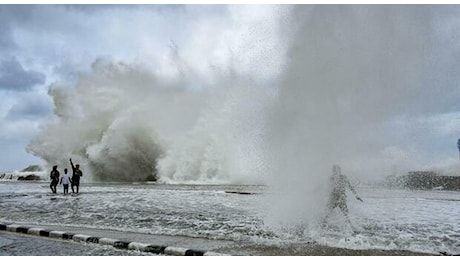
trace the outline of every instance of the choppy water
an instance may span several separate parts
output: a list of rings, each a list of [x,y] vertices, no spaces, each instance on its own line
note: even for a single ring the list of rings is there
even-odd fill
[[[34,224],[53,224],[115,230],[126,230],[152,234],[182,235],[186,236],[239,241],[250,241],[262,244],[316,242],[323,245],[354,249],[391,249],[433,253],[446,252],[452,254],[460,254],[460,192],[448,191],[416,191],[361,187],[358,190],[365,203],[349,200],[349,205],[351,220],[357,233],[353,232],[339,211],[334,211],[327,226],[318,227],[271,230],[264,223],[264,209],[269,206],[263,195],[267,191],[266,187],[260,186],[170,185],[146,184],[83,184],[79,196],[62,196],[62,187],[57,191],[61,194],[54,195],[50,193],[47,182],[16,182],[2,181],[0,185],[0,221],[23,222]],[[255,195],[241,195],[224,191],[248,191]]]

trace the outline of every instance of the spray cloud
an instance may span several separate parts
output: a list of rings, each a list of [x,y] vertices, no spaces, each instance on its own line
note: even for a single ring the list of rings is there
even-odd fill
[[[266,107],[273,95],[274,83],[264,84],[278,76],[283,59],[285,46],[278,34],[278,21],[285,9],[272,6],[252,7],[238,7],[230,6],[222,21],[217,21],[215,16],[209,21],[199,19],[189,33],[193,36],[187,41],[171,42],[169,56],[156,54],[152,56],[163,58],[152,62],[120,62],[113,59],[99,59],[94,62],[90,71],[81,74],[73,87],[63,83],[52,84],[49,92],[55,103],[55,120],[43,128],[42,133],[29,144],[28,151],[51,164],[66,165],[70,156],[79,162],[94,180],[109,181],[143,181],[153,176],[161,182],[176,183],[263,183],[259,175],[263,156],[259,145],[264,123]],[[254,45],[253,42],[263,42],[263,45]],[[185,8],[185,12],[195,9]],[[190,17],[186,12],[183,17]]]
[[[266,139],[271,160],[269,184],[274,188],[274,196],[269,197],[272,209],[266,222],[274,227],[315,225],[323,215],[328,196],[328,180],[332,173],[333,164],[341,164],[343,173],[351,177],[389,174],[388,168],[399,160],[387,161],[393,154],[387,148],[392,145],[392,132],[386,128],[388,121],[396,116],[416,111],[421,105],[420,101],[429,97],[423,96],[423,85],[429,65],[430,49],[430,18],[425,8],[381,6],[302,6],[294,8],[293,19],[298,22],[293,27],[293,40],[288,52],[288,63],[282,76],[277,98],[269,112],[268,129]]]

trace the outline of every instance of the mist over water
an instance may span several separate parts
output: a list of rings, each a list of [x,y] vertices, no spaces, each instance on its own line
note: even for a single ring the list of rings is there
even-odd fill
[[[143,181],[153,176],[163,183],[189,183],[266,184],[271,188],[266,197],[270,207],[265,222],[275,228],[294,226],[312,227],[323,214],[328,192],[328,181],[335,163],[340,164],[343,172],[354,180],[392,174],[420,168],[417,148],[402,151],[398,145],[398,135],[390,128],[392,120],[429,111],[430,91],[425,85],[432,83],[434,41],[432,24],[434,16],[428,7],[396,6],[293,6],[268,13],[253,24],[249,33],[236,34],[244,44],[230,50],[226,64],[208,72],[210,80],[200,77],[178,54],[172,61],[180,73],[164,75],[161,69],[153,71],[143,65],[121,62],[97,60],[89,73],[82,74],[74,87],[60,82],[50,86],[50,94],[54,99],[56,117],[28,147],[29,151],[52,165],[66,165],[69,156],[97,181]],[[197,46],[187,48],[206,56],[207,51]],[[253,46],[254,37],[260,45]],[[275,61],[266,58],[276,57]]]

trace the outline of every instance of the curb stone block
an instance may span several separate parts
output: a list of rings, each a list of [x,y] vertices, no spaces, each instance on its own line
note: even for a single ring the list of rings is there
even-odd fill
[[[95,243],[99,243],[99,237],[89,237],[86,241],[86,242]]]
[[[164,254],[164,251],[166,247],[162,246],[158,246],[145,243],[133,242],[132,242],[128,245],[128,249],[134,250],[138,250],[140,251],[153,253],[160,254]]]
[[[29,230],[28,228],[27,234],[29,234],[38,236],[40,235],[40,231],[43,229],[37,228],[30,228]]]
[[[116,241],[113,246],[116,248],[123,249],[127,249],[130,242],[122,241]]]
[[[149,245],[150,244],[144,243],[136,242],[132,242],[128,244],[128,249],[133,250],[137,250],[144,251],[141,249],[143,249]]]
[[[188,249],[179,247],[175,247],[171,246],[165,248],[164,253],[168,255],[181,256],[185,256],[185,254]]]
[[[110,238],[100,238],[99,240],[99,244],[114,246],[115,242],[119,241],[118,240]]]
[[[205,252],[203,251],[191,249],[187,250],[186,249],[185,256],[203,256]]]
[[[225,254],[213,252],[207,251],[209,252],[205,252],[203,256],[227,256],[229,255]]]
[[[49,237],[58,238],[62,238],[64,233],[66,232],[60,231],[50,231],[49,233]]]
[[[63,239],[73,239],[74,234],[72,233],[64,233],[62,236]]]
[[[72,239],[76,241],[86,242],[91,236],[86,235],[82,234],[78,234],[74,235]]]
[[[39,235],[42,236],[49,237],[50,230],[40,230],[40,231]]]
[[[5,232],[7,225],[2,223],[1,225],[0,223],[0,230],[4,230]]]
[[[142,251],[147,252],[158,254],[164,254],[165,248],[167,247],[163,246],[149,245]]]
[[[6,227],[6,231],[15,232],[16,232],[17,228],[21,226],[13,224],[12,224],[11,225],[7,225]]]
[[[16,230],[16,232],[20,233],[27,234],[29,227],[20,226],[20,228],[19,226]]]

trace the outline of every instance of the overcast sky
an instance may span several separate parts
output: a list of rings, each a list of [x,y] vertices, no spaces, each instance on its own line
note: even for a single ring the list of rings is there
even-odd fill
[[[164,74],[168,75],[167,58],[175,48],[179,48],[186,59],[195,66],[195,70],[203,75],[210,75],[209,68],[201,60],[211,60],[217,65],[229,62],[228,53],[236,53],[241,45],[240,41],[250,42],[253,35],[250,30],[261,23],[279,22],[279,16],[272,20],[267,18],[279,13],[274,7],[240,7],[220,5],[192,6],[173,5],[125,6],[23,5],[1,5],[0,11],[0,172],[24,168],[29,165],[43,162],[24,151],[31,139],[39,133],[41,126],[53,118],[53,100],[48,94],[48,87],[57,81],[71,86],[77,80],[80,73],[91,70],[91,66],[98,57],[141,63],[160,70]],[[424,145],[416,147],[433,151],[425,156],[431,156],[440,161],[458,156],[455,145],[460,121],[459,103],[460,90],[458,86],[459,74],[460,8],[433,7],[435,34],[442,44],[436,47],[439,53],[432,62],[443,65],[435,67],[441,71],[430,76],[431,82],[440,82],[446,87],[446,91],[439,87],[425,86],[424,91],[432,94],[433,100],[428,102],[426,113],[414,113],[408,117],[401,116],[393,118],[388,126],[403,134],[399,135],[403,144],[405,138],[411,136],[413,127],[425,129],[419,134]],[[257,79],[267,80],[276,76],[277,67],[283,64],[283,52],[279,51],[265,58],[263,64],[270,64],[274,71],[256,71],[249,56],[240,57],[238,69]],[[266,41],[276,47],[277,41]],[[260,44],[261,39],[255,39],[253,44]],[[209,50],[204,58],[202,49]],[[252,55],[264,56],[260,52]],[[196,46],[201,46],[199,50],[195,50]]]

